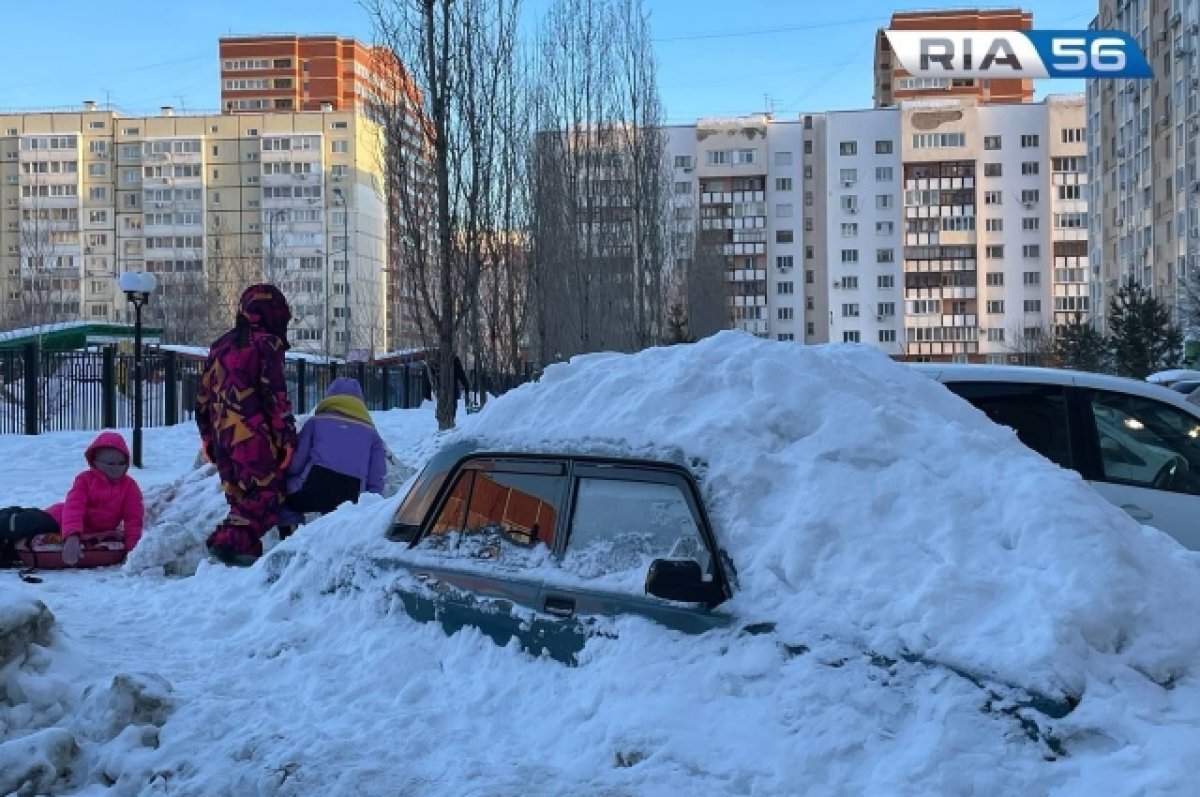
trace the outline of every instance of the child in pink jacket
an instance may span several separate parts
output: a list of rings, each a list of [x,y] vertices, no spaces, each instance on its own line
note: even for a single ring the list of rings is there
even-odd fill
[[[66,566],[111,564],[111,545],[104,544],[117,538],[123,541],[122,558],[138,544],[143,530],[144,510],[142,493],[137,483],[128,473],[130,455],[124,439],[118,432],[106,431],[100,434],[84,453],[90,468],[77,476],[64,501],[45,510],[59,525],[63,542],[62,561]]]

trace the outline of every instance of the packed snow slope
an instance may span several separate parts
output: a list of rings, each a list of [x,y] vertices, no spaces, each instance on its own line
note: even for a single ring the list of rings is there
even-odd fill
[[[366,498],[304,527],[251,570],[232,570],[204,562],[200,546],[224,504],[210,469],[190,469],[197,445],[190,427],[147,431],[148,471],[138,471],[153,515],[142,548],[118,571],[47,573],[39,586],[10,579],[0,591],[0,625],[41,618],[34,600],[46,602],[58,626],[0,667],[0,786],[32,793],[130,795],[661,795],[1195,794],[1191,761],[1200,760],[1200,685],[1195,677],[1200,570],[1196,556],[1105,503],[1074,475],[1046,462],[938,384],[864,346],[801,347],[724,332],[700,343],[622,355],[591,355],[549,368],[540,383],[513,391],[439,434],[430,407],[375,415],[393,456],[392,496]],[[472,628],[453,634],[409,620],[395,594],[413,580],[385,563],[412,555],[383,537],[409,475],[436,448],[463,436],[526,450],[586,450],[694,460],[720,543],[738,567],[739,590],[725,609],[744,621],[725,631],[689,637],[634,618],[615,621],[616,636],[590,641],[577,668],[498,646]],[[17,503],[49,504],[69,486],[90,435],[0,438],[0,481]],[[1036,734],[963,672],[1079,699],[1078,708],[1058,721],[1038,717]],[[741,634],[749,622],[776,622],[774,634]]]
[[[673,448],[706,461],[704,484],[718,537],[737,567],[741,589],[729,608],[748,618],[774,621],[802,642],[817,631],[854,639],[883,654],[914,653],[1046,691],[1079,695],[1092,677],[1131,668],[1162,684],[1189,673],[1200,653],[1194,618],[1200,616],[1200,558],[1106,502],[1075,473],[1061,469],[1023,446],[1014,435],[932,380],[870,347],[844,345],[797,347],[727,331],[693,345],[653,349],[636,355],[596,354],[548,370],[539,384],[511,392],[462,424],[454,437],[476,437],[491,445],[529,449],[590,446],[666,452]]]

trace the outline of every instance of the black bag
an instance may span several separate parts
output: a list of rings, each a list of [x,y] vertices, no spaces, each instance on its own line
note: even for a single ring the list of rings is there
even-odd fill
[[[17,543],[28,540],[38,535],[60,533],[60,526],[54,518],[42,509],[12,506],[0,510],[0,568],[21,568],[21,577],[25,580],[35,582],[41,581],[32,576],[32,569],[26,568],[16,552]]]

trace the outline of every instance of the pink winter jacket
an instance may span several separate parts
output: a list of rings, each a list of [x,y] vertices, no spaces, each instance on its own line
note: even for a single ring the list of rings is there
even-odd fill
[[[46,510],[59,524],[64,538],[78,534],[85,543],[91,538],[109,536],[122,524],[126,552],[132,550],[140,540],[143,528],[144,516],[143,498],[138,483],[126,473],[113,482],[92,465],[94,454],[99,448],[111,448],[122,452],[128,462],[129,452],[122,436],[115,432],[107,431],[101,433],[86,450],[85,456],[90,468],[77,476],[63,503],[55,504]]]

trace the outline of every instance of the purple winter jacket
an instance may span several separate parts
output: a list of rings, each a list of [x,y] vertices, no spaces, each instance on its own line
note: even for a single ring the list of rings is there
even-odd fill
[[[364,492],[382,494],[386,476],[386,450],[382,439],[368,417],[360,384],[354,378],[342,377],[334,380],[327,389],[326,397],[300,430],[297,449],[288,469],[287,493],[294,493],[299,491],[313,466],[319,465],[342,474],[358,478]],[[330,408],[331,404],[353,405],[356,417]]]

